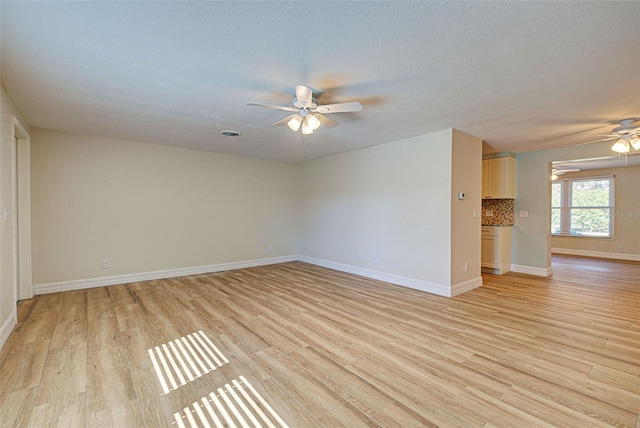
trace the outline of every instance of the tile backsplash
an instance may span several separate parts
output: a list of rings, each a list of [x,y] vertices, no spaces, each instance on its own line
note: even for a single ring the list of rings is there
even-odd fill
[[[482,199],[482,225],[505,225],[512,226],[514,223],[514,199]]]

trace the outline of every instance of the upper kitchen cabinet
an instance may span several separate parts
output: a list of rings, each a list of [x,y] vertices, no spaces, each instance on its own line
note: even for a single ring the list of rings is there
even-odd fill
[[[515,158],[511,157],[497,157],[499,158],[486,159],[482,161],[482,199],[515,199]]]

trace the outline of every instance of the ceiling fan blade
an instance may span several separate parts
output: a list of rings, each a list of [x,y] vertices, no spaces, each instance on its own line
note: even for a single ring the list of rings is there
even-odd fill
[[[280,106],[268,104],[256,103],[255,103],[250,102],[246,104],[249,106],[253,106],[267,108],[281,110],[286,111],[290,111],[294,112],[299,110],[297,108],[286,106]]]
[[[577,144],[576,146],[586,145],[595,143],[609,141],[617,139],[619,139],[619,136],[614,136],[616,137],[611,137],[588,142],[582,143]]]
[[[336,126],[340,124],[334,120],[327,117],[319,113],[314,113],[314,114],[320,121],[323,126],[330,128],[331,128]]]
[[[299,103],[307,106],[311,106],[313,99],[313,93],[311,89],[307,87],[302,85],[297,85],[295,89],[297,101]]]
[[[358,102],[346,102],[348,103],[343,103],[324,105],[318,106],[314,111],[322,114],[333,113],[356,112],[362,110],[362,105]]]
[[[272,125],[273,126],[280,126],[288,124],[289,121],[293,118],[299,115],[297,114],[292,114],[277,122]]]

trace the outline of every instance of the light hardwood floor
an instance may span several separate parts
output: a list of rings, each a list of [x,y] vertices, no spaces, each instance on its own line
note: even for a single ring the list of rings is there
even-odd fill
[[[297,262],[218,273],[37,296],[19,304],[19,323],[0,354],[0,426],[190,427],[229,423],[244,418],[251,426],[252,420],[289,427],[424,426],[458,427],[605,426],[639,427],[640,400],[640,263],[558,256],[553,258],[554,277],[542,278],[516,274],[500,276],[484,275],[485,286],[449,299]]]

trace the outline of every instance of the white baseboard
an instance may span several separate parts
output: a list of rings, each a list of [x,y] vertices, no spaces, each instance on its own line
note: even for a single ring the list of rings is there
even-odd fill
[[[58,292],[91,288],[135,282],[177,277],[217,272],[259,266],[281,263],[299,260],[297,255],[277,257],[251,260],[185,268],[180,268],[157,271],[94,278],[38,284],[35,285],[35,292],[37,295]]]
[[[483,282],[482,277],[477,277],[464,282],[452,285],[451,290],[451,296],[453,297],[471,290],[482,286]]]
[[[452,295],[459,294],[482,285],[482,279],[480,278],[456,285],[455,294],[452,294],[452,287],[446,285],[433,283],[426,281],[411,278],[368,269],[342,263],[300,255],[298,260],[315,265],[357,275],[390,283],[446,297],[452,297]]]
[[[217,264],[213,265],[171,269],[165,270],[85,279],[36,284],[35,291],[36,295],[51,293],[92,288],[136,282],[217,272],[266,265],[295,261],[300,261],[336,270],[386,282],[446,297],[451,297],[482,286],[482,278],[478,277],[452,286],[445,285],[359,267],[317,258],[299,255],[277,257]]]
[[[545,268],[529,266],[511,264],[511,270],[512,272],[528,274],[532,275],[539,276],[547,277],[552,275],[552,268],[550,267]]]
[[[8,319],[4,322],[0,328],[0,348],[1,350],[8,339],[14,328],[17,323],[17,318],[14,310],[10,315]]]
[[[631,254],[611,252],[606,252],[583,250],[576,249],[556,248],[552,248],[551,252],[555,254],[560,254],[582,256],[589,257],[602,258],[622,260],[633,261],[640,261],[640,255],[636,254]]]

